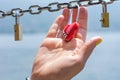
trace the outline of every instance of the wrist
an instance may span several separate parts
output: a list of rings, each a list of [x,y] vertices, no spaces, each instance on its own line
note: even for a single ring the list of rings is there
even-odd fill
[[[48,74],[50,75],[43,75],[33,74],[32,73],[31,78],[30,80],[72,80],[67,78],[67,77],[56,75]],[[27,79],[26,78],[26,80],[27,80]],[[28,80],[29,80],[29,79],[28,78]]]

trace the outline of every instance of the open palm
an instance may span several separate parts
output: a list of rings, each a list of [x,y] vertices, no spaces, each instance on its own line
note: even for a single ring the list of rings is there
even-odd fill
[[[63,11],[62,15],[59,16],[55,21],[48,32],[48,33],[45,39],[41,45],[39,49],[38,53],[35,59],[33,67],[32,72],[31,80],[69,80],[74,76],[77,74],[83,69],[86,62],[92,51],[96,45],[97,43],[101,41],[101,38],[99,37],[95,37],[89,40],[90,41],[85,41],[86,37],[87,27],[87,11],[85,7],[81,7],[80,10],[80,14],[78,14],[79,18],[78,17],[78,22],[80,26],[80,28],[79,32],[76,36],[76,37],[72,39],[72,40],[68,42],[64,41],[61,34],[62,34],[62,29],[63,31],[64,26],[68,24],[69,16],[70,18],[70,13],[69,9],[65,8]],[[73,9],[72,18],[72,22],[76,22],[77,13],[78,9]]]

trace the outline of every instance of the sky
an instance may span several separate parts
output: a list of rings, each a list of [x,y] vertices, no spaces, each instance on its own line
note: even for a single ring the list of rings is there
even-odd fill
[[[23,27],[21,28],[23,28],[23,32],[43,32],[41,31],[46,32],[56,18],[56,17],[62,13],[62,10],[61,10],[57,12],[53,12],[43,11],[41,14],[37,15],[24,14],[24,16],[20,17],[20,23]],[[0,10],[7,11],[9,11],[14,8],[20,8],[24,10],[28,9],[29,7],[29,6],[33,5],[46,6],[50,3],[55,2],[65,2],[74,1],[72,0],[16,0],[18,1],[14,0],[1,0],[0,3]],[[101,18],[102,6],[100,5],[95,5],[97,6],[93,6],[87,7],[88,11],[88,29],[91,31],[107,31],[103,27],[102,29],[100,20]],[[119,31],[120,29],[120,23],[119,25],[120,19],[120,15],[119,17],[120,11],[120,1],[116,1],[118,2],[114,2],[114,3],[107,6],[109,14],[110,14],[110,28],[108,29],[107,30],[114,31]],[[9,33],[13,32],[13,31],[12,27],[13,28],[15,23],[15,19],[14,18],[10,16],[11,17],[7,17],[0,19],[0,32],[5,33]],[[108,1],[110,0],[105,0]]]

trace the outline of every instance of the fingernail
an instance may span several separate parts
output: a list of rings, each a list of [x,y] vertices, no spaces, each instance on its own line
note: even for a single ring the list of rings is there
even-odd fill
[[[102,41],[102,39],[99,39],[96,44],[97,47]]]

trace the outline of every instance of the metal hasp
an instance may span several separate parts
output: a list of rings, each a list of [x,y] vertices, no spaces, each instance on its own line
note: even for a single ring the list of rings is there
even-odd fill
[[[102,3],[102,15],[101,13],[102,17],[101,21],[102,27],[107,28],[109,28],[109,13],[107,11],[107,4],[104,0]]]

